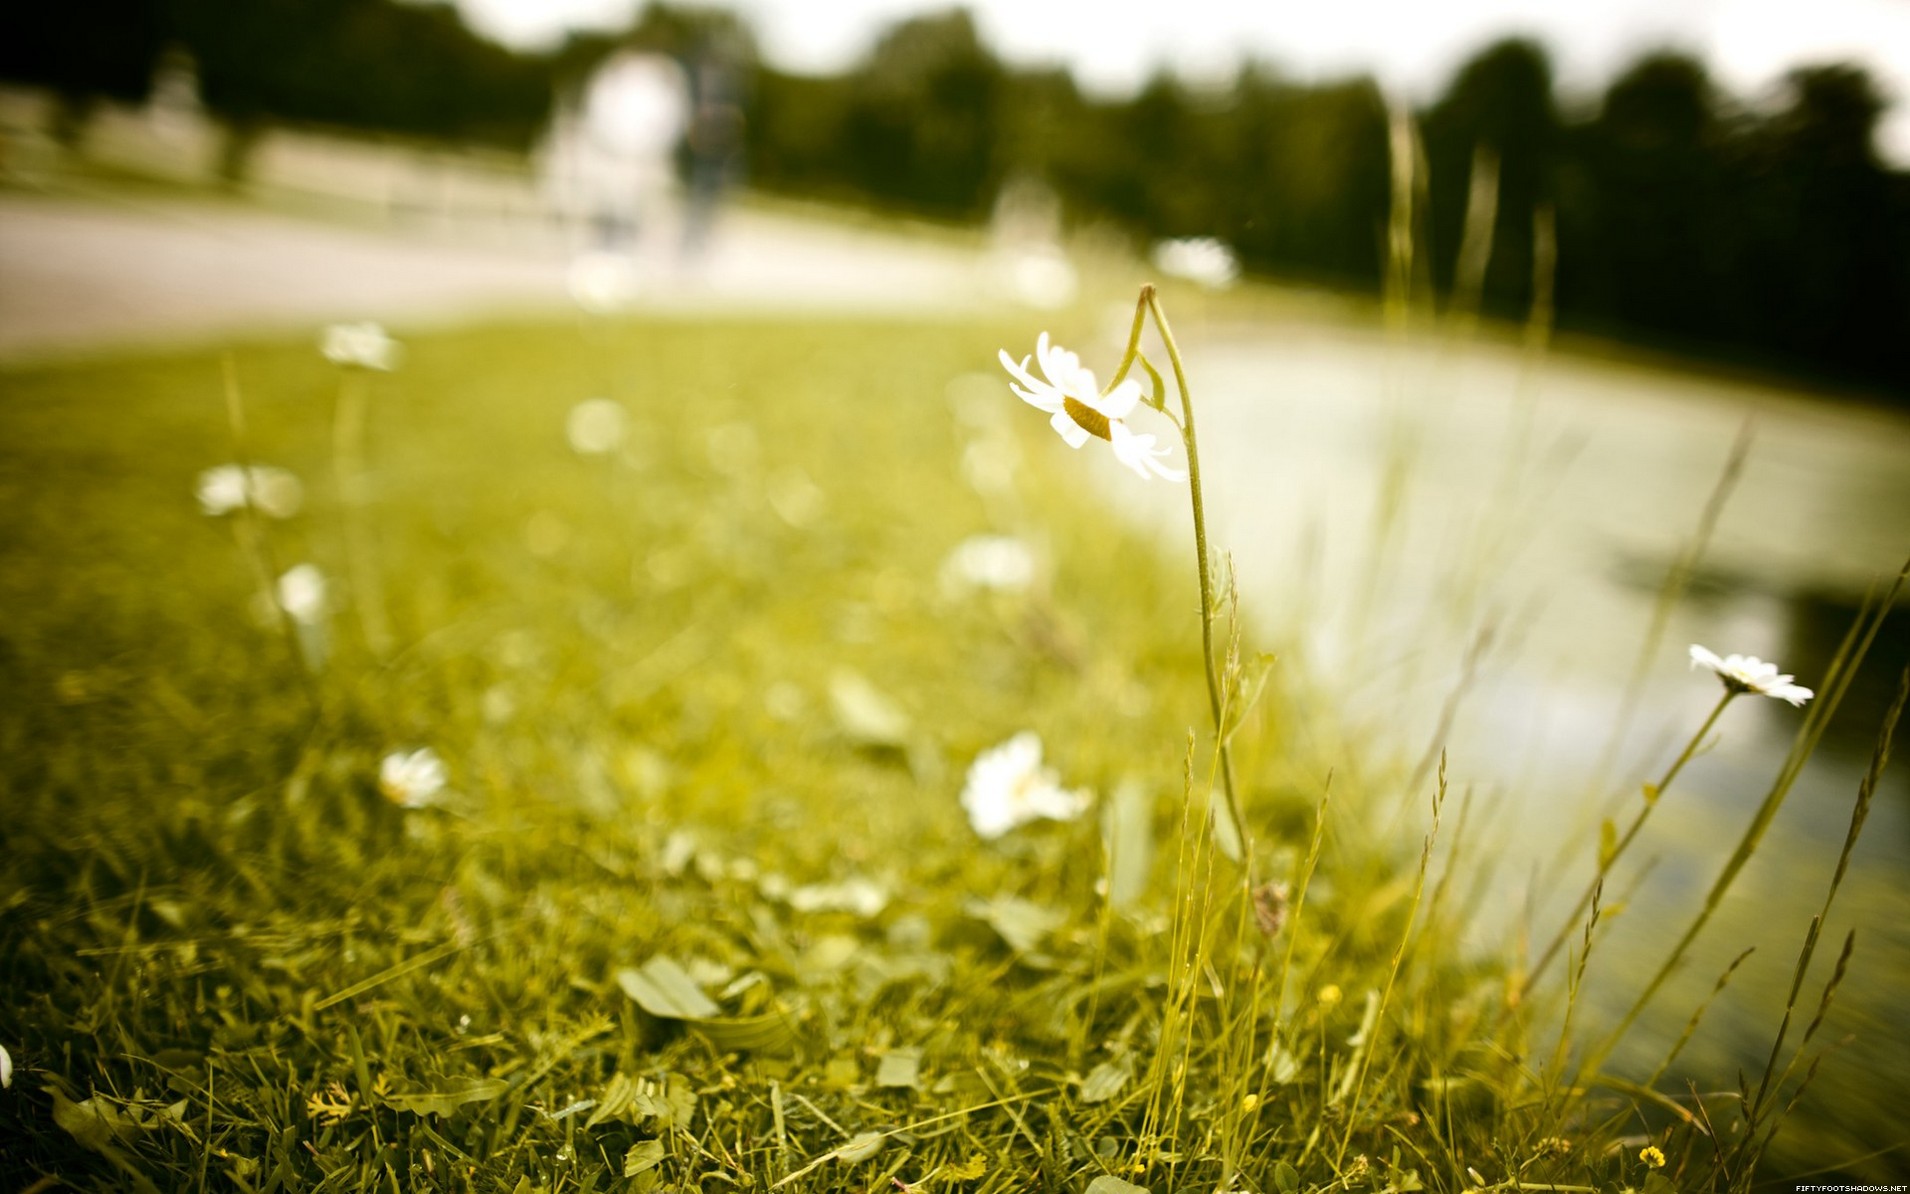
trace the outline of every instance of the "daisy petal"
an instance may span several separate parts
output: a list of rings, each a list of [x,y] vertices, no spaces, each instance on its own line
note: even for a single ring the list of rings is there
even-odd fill
[[[1032,377],[1028,371],[1029,358],[1025,357],[1018,363],[1003,349],[998,351],[999,358],[1005,369],[1023,385],[1032,388],[1041,388],[1042,384]]]
[[[1142,393],[1140,384],[1133,377],[1124,380],[1107,395],[1099,398],[1095,404],[1096,408],[1111,419],[1122,419],[1127,417],[1138,403]]]

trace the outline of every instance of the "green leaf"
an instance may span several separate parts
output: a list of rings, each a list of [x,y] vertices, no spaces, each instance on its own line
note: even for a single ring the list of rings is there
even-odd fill
[[[429,1114],[447,1116],[467,1104],[495,1099],[509,1089],[509,1082],[496,1078],[470,1078],[457,1083],[442,1091],[386,1095],[383,1100],[386,1105],[398,1110],[420,1115]]]
[[[115,1143],[130,1139],[146,1128],[145,1123],[113,1104],[94,1097],[75,1103],[56,1088],[48,1087],[54,1102],[53,1120],[84,1148],[104,1155],[113,1156]]]
[[[1063,925],[1067,919],[1063,913],[1016,897],[999,896],[990,900],[973,902],[969,906],[970,914],[986,922],[1017,953],[1033,952],[1048,935]]]
[[[1082,1103],[1091,1105],[1104,1102],[1116,1096],[1127,1084],[1134,1074],[1130,1058],[1123,1057],[1101,1063],[1093,1068],[1082,1082],[1080,1096]]]
[[[1085,1194],[1151,1194],[1149,1188],[1133,1184],[1113,1175],[1104,1174],[1095,1178],[1086,1188]]]
[[[1266,1058],[1269,1079],[1275,1084],[1284,1085],[1292,1082],[1298,1077],[1300,1070],[1300,1062],[1297,1056],[1277,1040],[1270,1045]]]
[[[674,1073],[666,1075],[662,1083],[644,1082],[645,1088],[631,1095],[624,1110],[624,1118],[633,1123],[649,1121],[652,1128],[660,1132],[673,1127],[689,1130],[696,1103],[695,1092],[685,1078]]]
[[[623,991],[646,1012],[660,1019],[685,1020],[703,1020],[718,1017],[721,1009],[709,999],[678,963],[667,955],[658,954],[639,968],[624,968],[617,971],[616,978]]]
[[[723,1052],[751,1052],[784,1055],[797,1051],[800,1041],[795,1025],[788,1016],[779,1011],[770,1011],[757,1016],[715,1018],[691,1022],[692,1029]]]
[[[1244,856],[1244,847],[1227,805],[1224,789],[1216,788],[1210,795],[1209,818],[1213,829],[1216,845],[1229,860],[1236,863],[1241,862]]]
[[[917,1048],[899,1048],[891,1050],[884,1055],[878,1065],[875,1080],[877,1086],[883,1088],[915,1088],[919,1082],[920,1060],[921,1050]]]
[[[1274,1173],[1274,1180],[1276,1188],[1283,1194],[1294,1194],[1299,1185],[1299,1176],[1296,1169],[1288,1162],[1284,1160],[1279,1160],[1275,1162]]]
[[[619,1115],[629,1103],[635,1089],[631,1079],[621,1072],[615,1072],[598,1096],[597,1104],[584,1126],[588,1130]]]
[[[857,1135],[836,1150],[833,1155],[838,1161],[849,1164],[856,1164],[868,1159],[880,1150],[886,1139],[886,1134],[882,1132],[865,1132]]]
[[[662,1141],[654,1139],[640,1142],[632,1146],[626,1153],[623,1164],[623,1176],[627,1178],[635,1177],[659,1165],[665,1158],[665,1148]]]

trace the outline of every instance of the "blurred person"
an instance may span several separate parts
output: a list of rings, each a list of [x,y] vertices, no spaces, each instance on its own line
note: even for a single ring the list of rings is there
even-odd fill
[[[666,54],[628,49],[609,58],[588,81],[577,105],[560,105],[546,140],[546,168],[561,212],[587,226],[592,251],[633,254],[646,222],[663,203],[673,181],[673,159],[687,126],[689,93],[683,70]]]
[[[687,132],[687,190],[681,246],[685,259],[699,258],[707,246],[718,208],[726,192],[741,181],[744,167],[744,137],[746,125],[743,103],[742,73],[737,66],[735,49],[727,38],[717,35],[707,38],[699,48],[691,69],[690,83],[693,106]]]
[[[1004,290],[1022,304],[1038,309],[1059,309],[1074,301],[1078,291],[1078,275],[1062,243],[1062,203],[1052,187],[1034,175],[1016,174],[1006,181],[996,197],[990,221],[990,270],[994,276],[992,290]]]

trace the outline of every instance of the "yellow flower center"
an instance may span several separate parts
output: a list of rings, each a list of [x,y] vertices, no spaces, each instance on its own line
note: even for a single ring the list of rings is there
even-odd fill
[[[1111,423],[1109,417],[1071,396],[1064,395],[1064,410],[1077,425],[1096,437],[1106,440],[1111,440]]]

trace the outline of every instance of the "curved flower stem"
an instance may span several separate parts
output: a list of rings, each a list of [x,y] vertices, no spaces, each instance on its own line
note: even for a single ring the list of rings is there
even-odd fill
[[[1152,284],[1144,284],[1140,300],[1137,304],[1125,350],[1121,361],[1106,387],[1102,391],[1103,398],[1109,394],[1125,380],[1132,367],[1140,356],[1140,340],[1149,306],[1149,297],[1152,292]]]
[[[1637,835],[1658,801],[1690,760],[1725,709],[1742,690],[1727,687],[1723,695],[1682,751],[1656,783],[1648,788],[1645,803],[1609,852],[1602,855],[1596,873],[1570,914],[1563,920],[1557,933],[1521,983],[1521,990],[1529,989],[1571,936],[1573,928],[1620,857]]]
[[[1236,794],[1230,750],[1223,722],[1222,682],[1217,669],[1213,640],[1215,604],[1192,401],[1181,356],[1152,284],[1142,285],[1129,345],[1117,377],[1123,377],[1139,354],[1138,343],[1145,313],[1151,316],[1168,355],[1181,402],[1180,430],[1187,459],[1200,588],[1203,661],[1228,817],[1244,863],[1252,858]]]

